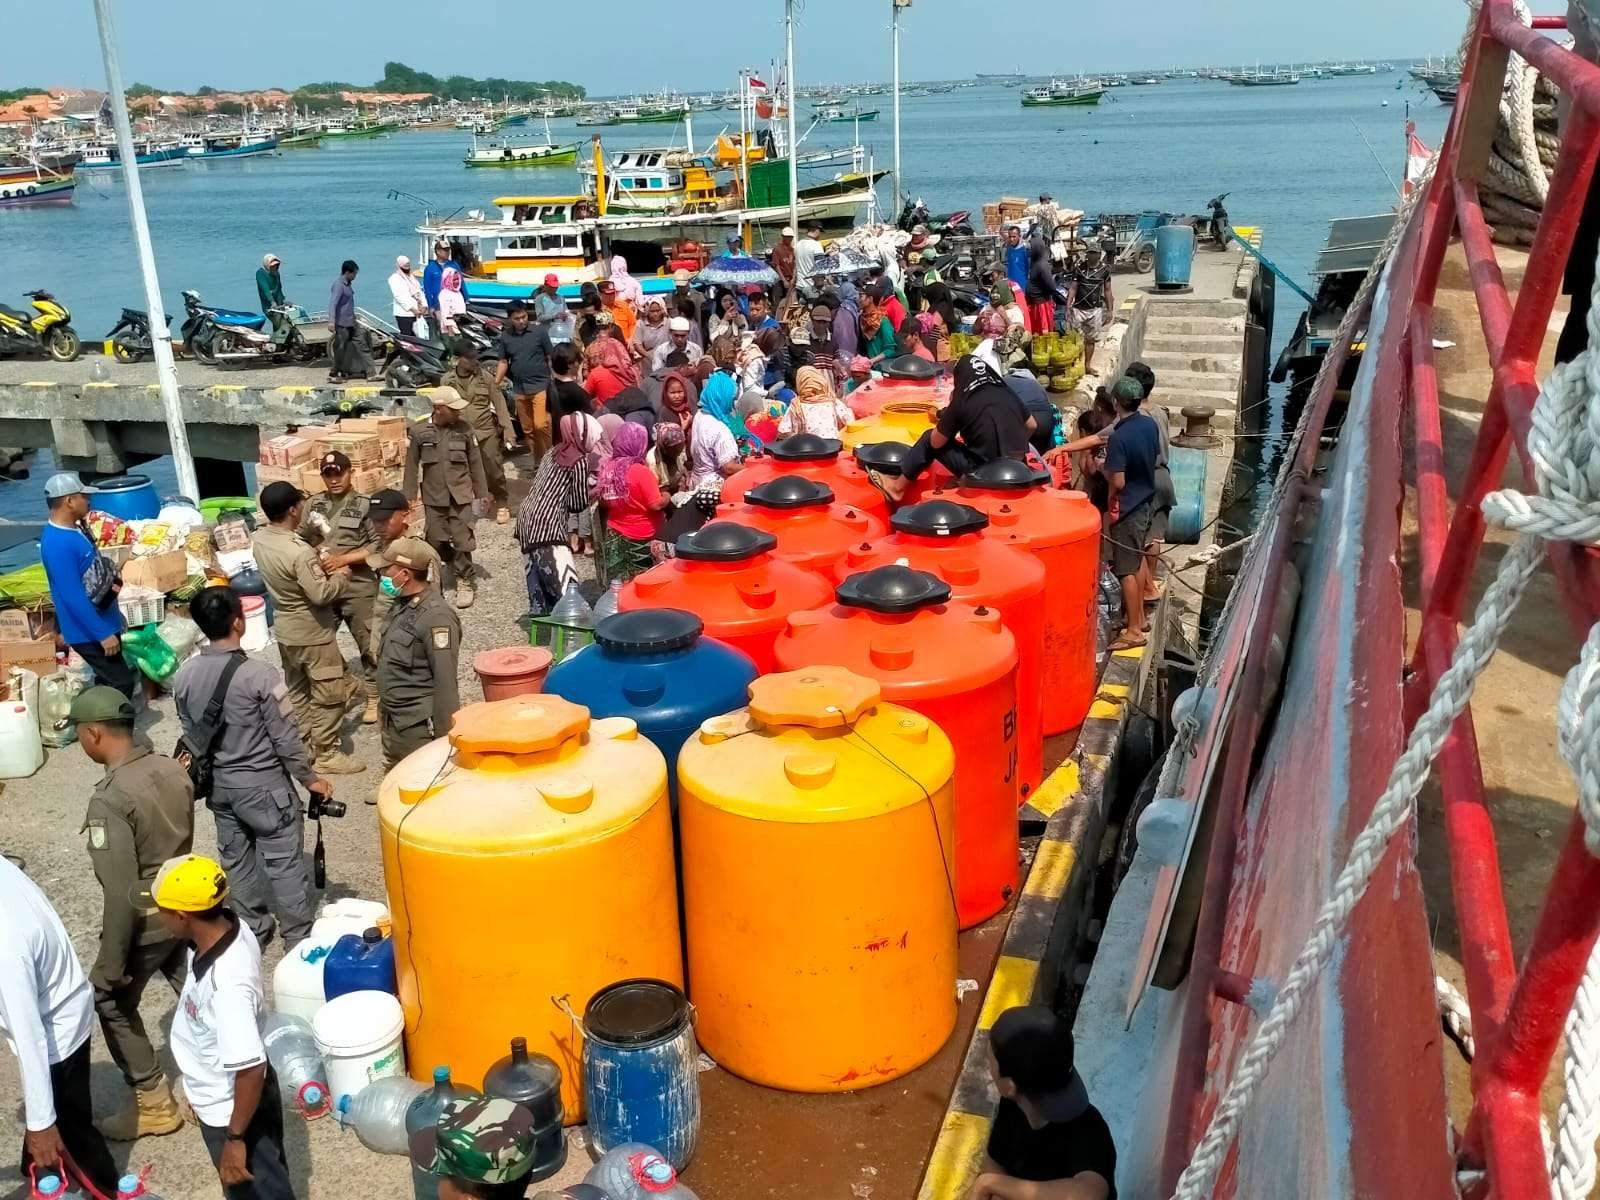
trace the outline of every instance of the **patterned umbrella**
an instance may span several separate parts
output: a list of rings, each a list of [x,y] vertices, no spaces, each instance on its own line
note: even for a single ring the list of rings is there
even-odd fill
[[[752,286],[760,287],[777,285],[780,277],[768,264],[757,258],[745,255],[721,255],[710,260],[697,277],[697,282],[734,289]]]

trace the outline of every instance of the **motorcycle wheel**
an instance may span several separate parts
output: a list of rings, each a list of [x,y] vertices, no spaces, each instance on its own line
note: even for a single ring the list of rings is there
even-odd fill
[[[143,356],[143,351],[121,341],[113,343],[113,355],[119,362],[128,363],[134,363],[140,361]]]
[[[51,328],[46,335],[46,349],[53,360],[65,363],[75,361],[79,356],[81,349],[81,342],[75,331],[68,325],[58,325]]]
[[[187,355],[203,365],[210,366],[215,366],[217,362],[213,338],[203,336],[195,336],[185,341],[184,348]]]
[[[213,337],[208,349],[210,357],[209,361],[211,365],[219,364],[222,356],[236,352],[238,348],[234,336],[226,331],[219,330]]]
[[[388,368],[385,374],[386,385],[391,389],[400,390],[414,390],[418,385],[412,370],[404,364],[396,363]]]
[[[1153,270],[1155,262],[1155,253],[1153,248],[1146,247],[1138,251],[1134,257],[1133,264],[1135,271],[1139,273],[1148,273]]]

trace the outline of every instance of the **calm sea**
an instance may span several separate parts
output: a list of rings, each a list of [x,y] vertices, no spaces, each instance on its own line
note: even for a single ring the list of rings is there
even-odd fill
[[[1094,109],[1022,109],[1017,89],[983,87],[903,100],[902,145],[907,189],[937,211],[972,209],[1003,194],[1031,197],[1047,190],[1063,204],[1092,212],[1152,209],[1200,213],[1209,197],[1225,191],[1232,221],[1265,228],[1264,253],[1304,283],[1331,218],[1391,208],[1403,166],[1407,108],[1430,146],[1441,138],[1449,112],[1401,71],[1373,76],[1304,81],[1295,87],[1255,89],[1196,79],[1114,90]],[[181,320],[183,288],[225,307],[255,308],[253,274],[264,251],[281,255],[287,294],[310,308],[324,307],[330,281],[345,257],[363,264],[357,301],[380,311],[386,301],[383,279],[397,254],[419,255],[415,226],[424,214],[488,207],[494,195],[576,191],[579,179],[574,169],[468,170],[462,163],[470,136],[455,130],[407,132],[264,157],[148,170],[142,179],[167,311]],[[72,207],[0,210],[0,300],[16,305],[26,289],[46,287],[71,308],[75,325],[89,342],[108,332],[123,306],[144,307],[122,181],[113,173],[92,173],[81,178]],[[889,96],[863,101],[882,108],[880,120],[859,126],[879,168],[893,164]],[[661,143],[682,128],[604,129],[607,149]],[[31,517],[38,504],[28,487],[0,486],[0,516]],[[1279,287],[1275,345],[1287,340],[1299,308],[1292,291]],[[737,114],[721,111],[695,117],[695,140],[701,145]],[[819,126],[804,148],[849,142],[850,125]],[[587,140],[571,122],[554,122],[556,141]],[[880,189],[885,210],[892,204],[887,181]]]

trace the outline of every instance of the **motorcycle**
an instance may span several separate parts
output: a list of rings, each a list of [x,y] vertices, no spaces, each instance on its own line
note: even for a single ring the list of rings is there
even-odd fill
[[[237,310],[228,310],[204,304],[198,291],[185,290],[182,294],[186,310],[186,318],[180,330],[181,344],[186,355],[206,365],[217,365],[214,348],[215,337],[221,323],[238,329],[260,329],[268,320],[264,315]]]
[[[189,314],[181,331],[186,352],[206,365],[239,364],[247,362],[304,362],[314,358],[318,351],[305,340],[297,325],[309,316],[299,306],[288,304],[272,307],[267,315],[205,306],[198,292],[184,291],[184,300]]]
[[[907,200],[897,222],[897,228],[909,233],[918,225],[925,226],[929,233],[939,235],[972,236],[974,232],[970,219],[970,210],[961,210],[944,214],[930,214],[924,202],[919,198]]]
[[[1224,193],[1206,203],[1210,213],[1206,235],[1217,249],[1225,249],[1231,240],[1232,232],[1224,202],[1230,193]]]
[[[438,386],[444,375],[448,351],[443,342],[430,338],[421,338],[401,333],[390,335],[387,353],[381,368],[382,375],[389,388],[414,390],[421,387]]]
[[[31,354],[43,352],[57,362],[72,362],[78,357],[81,349],[80,338],[70,325],[71,313],[47,291],[35,290],[27,293],[34,313],[27,313],[0,303],[0,354]]]
[[[121,362],[129,363],[138,362],[153,352],[153,338],[147,313],[143,310],[124,308],[118,322],[105,336],[106,352]],[[166,315],[166,321],[169,326],[172,319],[170,315]]]

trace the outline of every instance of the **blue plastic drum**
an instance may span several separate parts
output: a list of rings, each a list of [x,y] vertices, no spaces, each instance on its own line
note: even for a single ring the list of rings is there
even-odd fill
[[[1203,449],[1172,446],[1169,451],[1168,462],[1177,501],[1169,515],[1165,540],[1172,544],[1194,544],[1198,542],[1204,518],[1205,496],[1210,453]]]
[[[758,673],[753,661],[741,651],[703,635],[703,622],[694,614],[676,609],[646,609],[612,615],[597,623],[594,642],[551,668],[543,690],[588,708],[593,717],[625,716],[637,722],[640,732],[660,749],[667,762],[670,791],[675,804],[677,787],[676,760],[682,744],[707,719],[733,711],[747,704],[748,687]]]
[[[601,1154],[629,1142],[652,1146],[679,1171],[690,1161],[696,1148],[701,1118],[698,1067],[699,1051],[693,1030],[692,1010],[683,992],[670,982],[636,978],[611,985],[593,996],[584,1012],[584,1094],[591,1145]]]
[[[1156,252],[1154,283],[1158,289],[1186,289],[1190,284],[1195,248],[1194,228],[1186,224],[1169,224],[1157,227],[1155,232]]]
[[[129,474],[99,481],[92,485],[98,490],[90,498],[91,509],[111,514],[125,520],[143,520],[156,518],[160,514],[161,505],[156,489],[148,477],[137,474]]]

